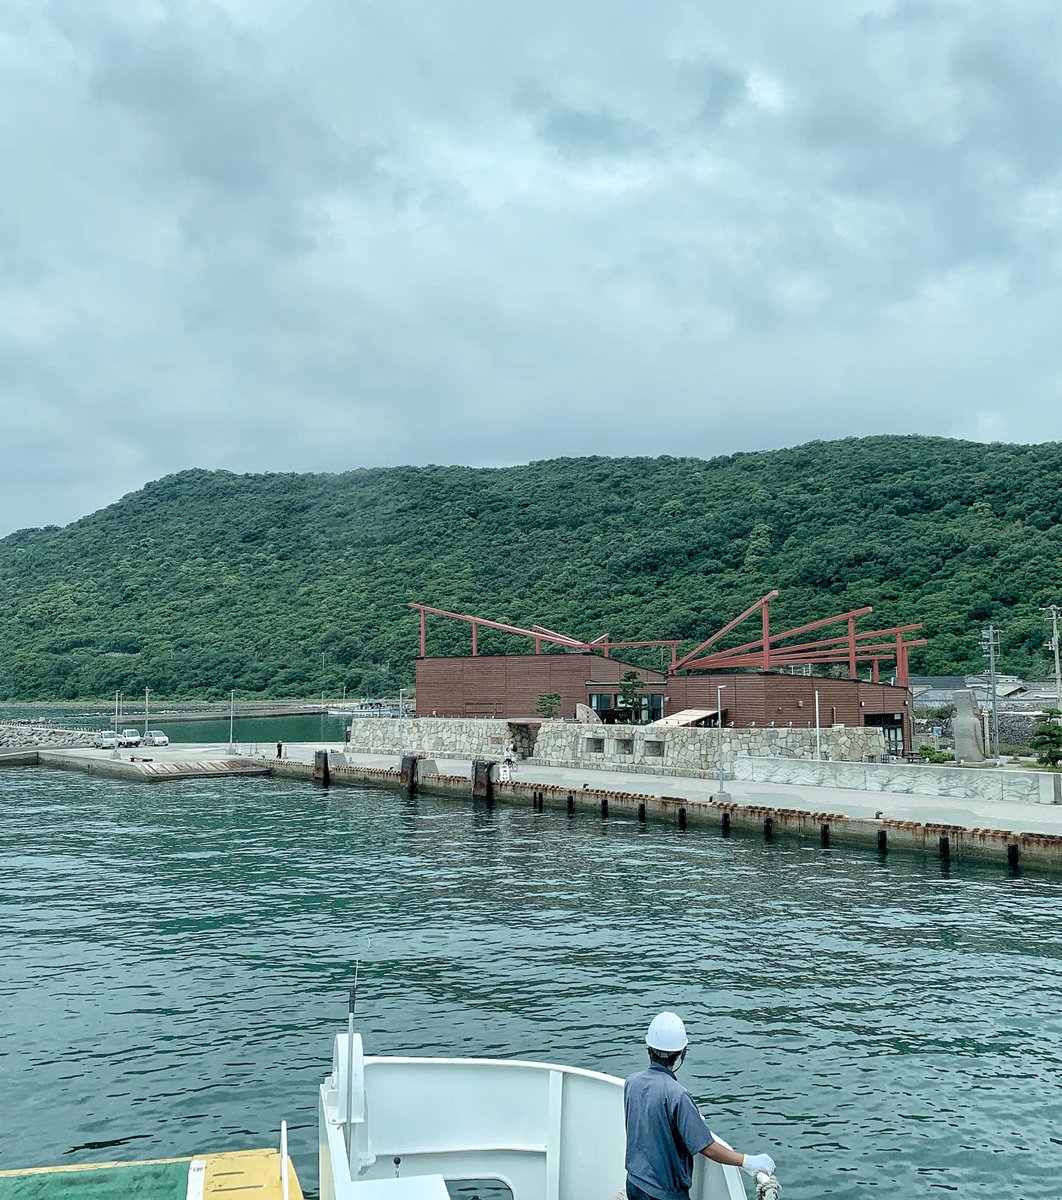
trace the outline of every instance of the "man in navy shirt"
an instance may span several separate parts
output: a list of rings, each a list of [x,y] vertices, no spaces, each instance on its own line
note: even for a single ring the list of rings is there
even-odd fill
[[[630,1076],[625,1083],[626,1163],[628,1200],[689,1200],[695,1154],[700,1153],[718,1163],[740,1167],[753,1177],[761,1170],[773,1175],[775,1161],[767,1154],[745,1156],[715,1137],[702,1118],[689,1092],[678,1082],[675,1073],[685,1057],[688,1041],[682,1020],[675,1013],[663,1012],[652,1020],[646,1038],[650,1063],[647,1069]]]

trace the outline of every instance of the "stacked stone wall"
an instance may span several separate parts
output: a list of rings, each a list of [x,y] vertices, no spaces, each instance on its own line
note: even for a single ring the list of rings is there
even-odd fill
[[[415,718],[367,718],[353,721],[347,731],[345,749],[353,754],[421,754],[439,758],[501,761],[508,745],[514,744],[517,758],[528,758],[534,750],[538,724],[491,719],[475,719],[419,717]]]
[[[546,722],[540,727],[533,762],[538,765],[624,770],[654,774],[708,774],[718,772],[720,736],[715,729]],[[724,764],[743,758],[815,759],[816,752],[815,731],[804,729],[771,728],[723,729],[722,738]],[[886,747],[881,729],[848,727],[819,731],[821,754],[831,760],[857,762],[884,757]]]

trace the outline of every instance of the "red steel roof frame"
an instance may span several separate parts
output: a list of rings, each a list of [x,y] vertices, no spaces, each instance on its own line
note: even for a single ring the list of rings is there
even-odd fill
[[[771,634],[768,604],[780,594],[773,589],[680,659],[676,653],[682,639],[613,641],[607,633],[586,642],[535,623],[528,629],[469,614],[462,614],[410,601],[409,606],[420,613],[420,657],[426,657],[426,618],[428,613],[472,625],[472,656],[478,656],[478,628],[482,627],[533,639],[536,654],[542,654],[542,642],[559,645],[569,650],[584,652],[601,651],[606,658],[614,648],[666,646],[671,648],[670,674],[753,666],[765,671],[775,667],[822,663],[847,662],[850,678],[855,679],[859,663],[869,663],[876,683],[880,663],[894,657],[896,684],[905,687],[908,683],[908,648],[927,644],[926,639],[903,640],[905,634],[923,629],[920,623],[856,632],[855,620],[874,611],[870,605]],[[761,637],[737,646],[702,656],[702,652],[759,611],[761,619]],[[845,634],[802,643],[784,644],[791,637],[842,622],[848,623]],[[889,641],[874,641],[870,639],[893,639]]]

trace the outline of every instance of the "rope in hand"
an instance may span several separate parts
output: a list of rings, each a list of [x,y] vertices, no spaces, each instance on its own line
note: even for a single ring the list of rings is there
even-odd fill
[[[756,1200],[779,1200],[781,1189],[781,1185],[777,1178],[765,1171],[760,1171],[755,1175],[756,1193]]]

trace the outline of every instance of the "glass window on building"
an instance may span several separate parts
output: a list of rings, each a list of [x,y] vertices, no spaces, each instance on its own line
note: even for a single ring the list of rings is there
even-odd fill
[[[596,712],[600,714],[607,710],[614,708],[614,697],[609,693],[589,693],[589,706]]]

